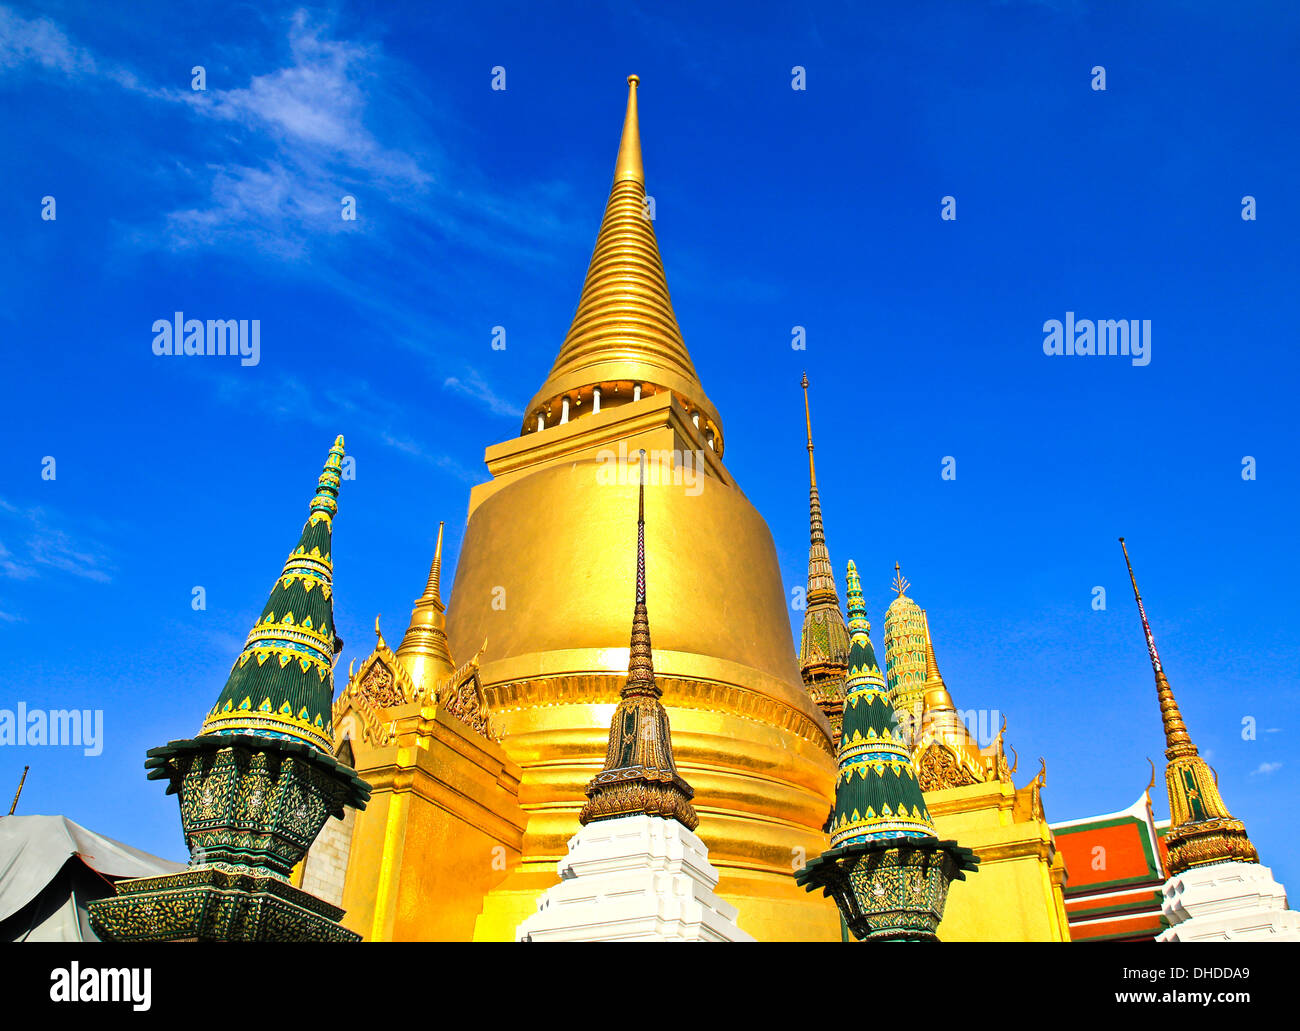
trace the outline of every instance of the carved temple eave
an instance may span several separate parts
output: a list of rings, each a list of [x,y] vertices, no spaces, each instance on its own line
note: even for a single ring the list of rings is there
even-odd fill
[[[480,679],[480,662],[486,648],[486,641],[478,653],[440,681],[432,692],[422,691],[385,641],[376,618],[377,645],[358,667],[350,667],[348,681],[333,705],[333,722],[340,745],[348,712],[356,712],[366,739],[375,747],[383,747],[398,737],[396,720],[399,711],[411,708],[445,711],[488,740],[497,741],[497,736],[491,725],[488,703]]]

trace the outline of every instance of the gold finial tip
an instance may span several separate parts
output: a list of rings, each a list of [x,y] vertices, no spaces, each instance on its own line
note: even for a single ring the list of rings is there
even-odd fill
[[[634,87],[638,86],[640,81],[639,76],[635,74],[628,75],[627,81],[630,86]]]

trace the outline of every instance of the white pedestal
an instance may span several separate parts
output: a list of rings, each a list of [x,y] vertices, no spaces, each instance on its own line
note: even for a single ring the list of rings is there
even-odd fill
[[[588,823],[570,841],[568,855],[556,865],[562,880],[539,898],[537,912],[518,925],[516,941],[754,941],[734,923],[738,910],[712,893],[719,879],[701,839],[675,820],[639,815]]]
[[[1276,882],[1268,868],[1256,863],[1226,862],[1207,866],[1195,867],[1165,882],[1162,910],[1170,925],[1156,940],[1164,942],[1212,941],[1300,941],[1300,912],[1289,910],[1284,886]]]

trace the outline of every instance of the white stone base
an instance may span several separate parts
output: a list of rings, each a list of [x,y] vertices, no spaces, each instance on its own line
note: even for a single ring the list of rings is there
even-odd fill
[[[734,923],[738,910],[712,893],[719,879],[701,839],[675,820],[639,815],[588,823],[569,841],[567,856],[556,865],[562,880],[539,898],[537,912],[518,925],[516,941],[754,941]]]
[[[1288,910],[1285,888],[1274,880],[1270,869],[1259,864],[1227,862],[1190,869],[1165,883],[1162,910],[1170,926],[1156,940],[1164,942],[1212,941],[1300,941],[1300,912]]]

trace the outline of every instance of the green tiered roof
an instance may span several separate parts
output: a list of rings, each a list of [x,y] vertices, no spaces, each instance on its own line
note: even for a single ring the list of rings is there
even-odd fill
[[[936,832],[922,794],[908,745],[898,723],[873,649],[860,580],[854,562],[848,562],[847,586],[850,644],[835,809],[830,827],[832,848],[900,837],[935,838]]]
[[[344,440],[339,435],[330,451],[298,543],[286,562],[261,615],[252,629],[220,695],[203,724],[200,735],[253,735],[303,742],[332,755],[333,662],[343,643],[335,633],[332,606],[332,521],[337,505]]]

